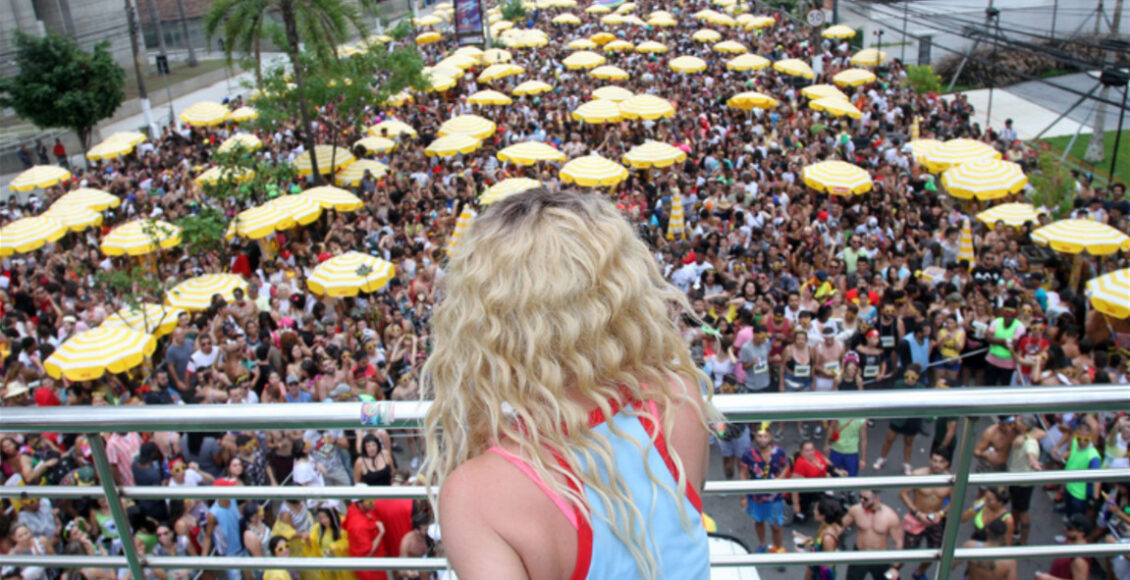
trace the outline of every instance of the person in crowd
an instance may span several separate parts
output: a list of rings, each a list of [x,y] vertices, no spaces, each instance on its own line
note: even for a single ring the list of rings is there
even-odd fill
[[[763,494],[748,494],[741,499],[742,507],[753,520],[759,544],[758,552],[783,553],[784,498],[782,492]],[[739,479],[745,480],[749,479],[756,480],[783,479],[790,477],[791,466],[787,453],[780,447],[773,444],[773,436],[768,423],[761,423],[755,435],[755,444],[741,457]],[[771,543],[766,543],[766,524],[771,531]]]
[[[855,550],[862,551],[889,550],[902,550],[904,543],[904,534],[896,512],[880,500],[878,490],[862,490],[859,494],[859,503],[852,505],[843,518],[843,525],[845,529],[855,526],[856,530]],[[863,580],[867,578],[874,580],[885,580],[899,575],[899,570],[902,566],[901,561],[887,564],[850,565],[847,570],[847,579],[852,580]]]
[[[908,510],[902,521],[904,536],[904,545],[910,549],[919,549],[925,541],[926,548],[935,549],[940,548],[946,520],[950,507],[950,497],[953,490],[951,486],[945,487],[927,487],[911,489],[903,489],[900,493],[900,498]],[[930,455],[928,467],[913,470],[910,475],[935,475],[950,474],[951,457],[936,448]],[[930,562],[922,562],[915,568],[914,577],[921,577],[925,575],[930,566]]]

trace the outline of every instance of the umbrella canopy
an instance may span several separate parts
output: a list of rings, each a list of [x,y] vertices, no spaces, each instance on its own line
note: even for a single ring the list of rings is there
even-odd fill
[[[748,111],[755,108],[764,109],[776,107],[780,104],[776,99],[759,92],[750,91],[737,94],[729,99],[726,104],[730,107]]]
[[[590,37],[591,41],[596,44],[602,46],[616,39],[616,37],[614,34],[607,32],[599,32]]]
[[[581,24],[580,18],[571,13],[563,13],[556,16],[552,19],[552,23],[556,24],[577,25]]]
[[[494,134],[496,130],[495,123],[477,115],[461,115],[452,118],[444,122],[439,128],[438,132],[439,136],[459,135],[466,135],[480,140],[488,137]]]
[[[457,219],[456,224],[451,235],[448,250],[449,253],[453,252],[463,234],[469,226],[471,222],[477,214],[474,210],[469,207],[465,207],[462,211]]]
[[[1072,254],[1109,255],[1121,250],[1130,251],[1130,237],[1111,226],[1086,219],[1064,219],[1034,230],[1030,238],[1036,243],[1049,246],[1059,252]]]
[[[144,142],[148,139],[145,134],[137,131],[120,131],[112,134],[104,139],[103,142],[112,141],[124,141],[136,146],[137,145]]]
[[[316,267],[306,283],[311,292],[321,295],[336,296],[355,296],[361,292],[375,292],[386,286],[395,274],[395,268],[393,264],[385,260],[358,252],[352,251],[327,260]]]
[[[484,64],[490,65],[510,62],[512,59],[512,55],[508,50],[499,48],[491,48],[493,49],[488,49],[483,52],[481,59]]]
[[[832,85],[824,84],[817,84],[804,87],[801,91],[804,96],[812,100],[831,97],[841,99],[848,102],[850,98],[839,89]]]
[[[976,259],[973,244],[973,239],[970,221],[965,218],[960,236],[959,245],[959,250],[957,258],[959,262],[965,260],[967,264],[974,265]]]
[[[208,127],[221,124],[226,121],[231,111],[224,105],[210,101],[202,101],[191,106],[184,110],[179,116],[181,121],[192,126],[201,127]]]
[[[166,303],[172,306],[191,311],[204,311],[211,305],[213,295],[218,294],[229,303],[233,301],[233,292],[238,288],[246,291],[247,283],[242,277],[234,274],[221,273],[201,275],[184,281],[166,292]]]
[[[834,195],[842,195],[861,194],[871,190],[873,181],[867,171],[855,165],[846,162],[833,160],[820,162],[804,167],[803,172],[804,183],[810,188]]]
[[[598,88],[592,91],[592,98],[617,102],[625,101],[635,95],[630,90],[620,87],[611,85]]]
[[[479,91],[467,97],[468,104],[483,105],[488,105],[503,106],[513,104],[513,99],[507,95],[498,91],[488,89]]]
[[[628,170],[621,165],[598,155],[591,155],[577,158],[565,164],[560,171],[560,177],[565,182],[587,187],[610,186],[617,185],[628,177]]]
[[[733,58],[728,61],[726,65],[728,69],[741,71],[760,70],[770,66],[771,62],[763,57],[750,53],[746,53]]]
[[[970,199],[975,197],[981,200],[992,200],[1002,198],[1020,191],[1027,185],[1028,180],[1020,166],[1012,162],[986,158],[960,164],[944,171],[940,180],[949,194],[960,199]]]
[[[592,77],[601,79],[614,80],[625,80],[630,76],[627,72],[620,68],[612,65],[605,65],[592,69],[589,73]]]
[[[196,177],[196,182],[203,185],[215,185],[223,181],[230,180],[236,183],[244,182],[252,179],[255,175],[255,171],[244,167],[227,168],[217,167],[212,167],[202,173]]]
[[[745,29],[748,31],[772,26],[776,24],[776,20],[774,18],[767,16],[758,16],[748,21],[745,25]]]
[[[47,211],[42,214],[43,217],[57,220],[69,229],[77,232],[82,231],[89,227],[102,224],[103,218],[102,214],[86,207],[73,205],[56,205],[51,206]]]
[[[369,129],[369,135],[376,137],[380,137],[395,138],[401,136],[415,137],[417,134],[416,130],[409,125],[396,119],[388,119],[377,124]]]
[[[223,142],[217,150],[221,153],[228,153],[238,148],[242,148],[251,151],[261,148],[263,145],[260,139],[254,135],[247,133],[238,133],[230,137]]]
[[[515,75],[523,74],[525,71],[524,67],[512,64],[494,64],[483,70],[478,77],[478,82],[490,82]]]
[[[10,190],[18,192],[30,191],[37,188],[46,188],[54,186],[71,177],[71,172],[63,167],[49,165],[38,165],[21,172],[9,185]]]
[[[355,211],[363,207],[363,201],[353,194],[346,190],[331,186],[320,186],[306,190],[300,195],[311,199],[317,202],[325,209],[333,209],[340,212],[345,211]]]
[[[585,69],[594,68],[606,62],[606,58],[602,55],[588,50],[582,50],[573,53],[563,59],[562,64],[570,69]]]
[[[1032,204],[1022,203],[1007,203],[998,205],[977,214],[977,219],[987,225],[994,225],[999,221],[1009,226],[1020,227],[1027,223],[1038,223],[1039,213]]]
[[[677,21],[675,19],[668,17],[653,16],[646,21],[646,25],[654,27],[673,27],[678,25]]]
[[[738,42],[729,40],[716,43],[712,48],[715,52],[740,54],[748,52],[748,48],[744,45]]]
[[[735,20],[728,15],[715,12],[707,15],[704,21],[711,24],[722,26],[736,26],[737,24]]]
[[[922,165],[926,165],[929,154],[936,148],[941,146],[943,142],[932,139],[912,139],[908,144],[911,150],[912,155],[916,162]]]
[[[68,231],[68,227],[56,219],[43,216],[33,216],[14,221],[0,229],[0,256],[7,256],[16,253],[28,253],[41,248],[49,242],[53,242],[63,237]]]
[[[142,219],[128,222],[117,227],[103,238],[100,247],[104,254],[112,256],[119,256],[123,255],[138,256],[147,254],[158,250],[171,248],[181,244],[181,228],[166,221]]]
[[[418,34],[415,41],[418,46],[421,46],[441,41],[442,39],[442,34],[435,31],[431,31]]]
[[[233,111],[228,115],[227,120],[234,122],[244,122],[256,119],[259,117],[259,113],[255,108],[248,106],[243,106]]]
[[[295,220],[284,212],[282,208],[271,203],[264,204],[242,211],[229,224],[226,234],[229,238],[236,235],[249,239],[255,240],[263,238],[273,233],[294,227]]]
[[[570,41],[567,46],[570,50],[589,50],[599,47],[596,43],[587,38],[582,38]]]
[[[668,100],[649,94],[638,94],[622,102],[620,106],[624,117],[630,119],[655,119],[673,116],[676,112],[674,107]]]
[[[514,163],[520,165],[531,165],[541,162],[557,162],[564,161],[566,157],[564,153],[544,143],[532,141],[526,141],[505,148],[498,152],[497,157],[500,161]]]
[[[440,24],[444,21],[434,14],[418,18],[413,18],[413,24],[418,27],[428,27]]]
[[[551,91],[554,90],[552,86],[542,81],[536,80],[530,80],[522,83],[515,87],[512,92],[515,96],[534,95]]]
[[[508,178],[497,183],[489,188],[479,199],[479,205],[484,206],[496,202],[516,194],[541,186],[540,182],[536,180],[527,178]]]
[[[585,9],[585,13],[596,14],[607,13],[611,12],[611,8],[605,5],[599,4],[593,4]]]
[[[821,35],[825,38],[831,38],[840,39],[855,37],[856,31],[850,27],[843,25],[833,25],[822,31]]]
[[[458,84],[458,80],[457,76],[443,74],[443,71],[431,71],[426,74],[430,84],[428,92],[443,92],[452,89]]]
[[[95,328],[73,336],[63,343],[44,363],[44,368],[51,377],[58,379],[65,377],[71,381],[88,381],[100,378],[108,371],[112,373],[122,373],[142,364],[156,350],[156,338],[148,334],[120,327],[109,326]]]
[[[368,171],[372,177],[378,179],[387,174],[387,166],[379,161],[368,159],[363,159],[354,163],[334,176],[334,181],[337,185],[353,187],[359,185],[364,178],[366,171]]]
[[[886,53],[874,48],[868,48],[859,51],[852,56],[850,60],[851,64],[858,66],[878,66],[887,60],[888,56]]]
[[[108,317],[99,327],[123,327],[139,332],[151,334],[158,338],[172,332],[177,325],[179,316],[187,311],[181,309],[169,307],[165,305],[143,303],[135,306],[126,305]]]
[[[315,221],[321,216],[323,209],[319,203],[311,198],[300,195],[287,195],[278,197],[266,203],[272,205],[298,224],[303,225],[307,225]]]
[[[928,169],[932,172],[937,173],[960,164],[983,159],[1000,159],[1001,154],[991,146],[981,142],[969,139],[951,139],[926,151],[925,161]]]
[[[317,161],[319,174],[329,174],[349,166],[356,158],[344,147],[320,144],[314,147],[314,157]],[[295,159],[294,163],[299,175],[304,176],[313,174],[313,165],[309,151],[305,151]]]
[[[666,143],[648,140],[643,144],[631,148],[622,158],[624,162],[632,167],[640,169],[663,168],[685,161],[687,156],[684,151]]]
[[[619,106],[615,101],[602,99],[595,99],[581,105],[572,112],[572,119],[592,124],[620,122],[622,119],[622,113]]]
[[[478,149],[481,145],[481,141],[468,135],[460,134],[453,134],[435,139],[425,150],[425,154],[428,156],[451,157],[460,154],[465,154],[470,153]]]
[[[135,145],[127,141],[119,141],[111,139],[106,139],[88,150],[86,154],[87,158],[94,161],[103,160],[115,159],[131,153],[134,149]]]
[[[1130,268],[1107,273],[1088,281],[1086,287],[1092,305],[1098,311],[1110,316],[1120,319],[1130,318]]]
[[[661,43],[649,40],[641,43],[635,47],[635,51],[639,53],[664,53],[668,51],[668,47]]]
[[[820,98],[809,102],[809,107],[815,110],[825,112],[833,116],[838,117],[846,116],[856,120],[862,118],[862,112],[849,102],[838,98],[830,97]]]
[[[672,196],[670,212],[668,223],[667,236],[667,240],[672,240],[677,236],[685,236],[685,220],[683,202],[682,196],[678,193],[674,193]]]
[[[811,79],[815,78],[815,73],[807,63],[798,59],[791,58],[774,62],[773,65],[774,70],[787,75]]]
[[[66,193],[55,202],[52,206],[75,205],[88,208],[94,211],[103,211],[108,208],[121,206],[121,199],[114,195],[98,189],[90,188],[79,188],[79,189]]]
[[[605,52],[627,52],[635,50],[635,45],[630,41],[618,39],[605,44],[603,48]]]
[[[697,57],[691,56],[681,56],[671,60],[668,64],[671,69],[677,72],[686,73],[696,73],[701,72],[706,69],[707,65],[705,61]]]
[[[692,40],[703,43],[713,43],[721,40],[722,36],[719,32],[709,29],[700,29],[692,35]]]
[[[367,137],[357,140],[353,145],[354,150],[359,147],[370,153],[386,153],[395,149],[397,145],[395,141],[381,137]]]
[[[396,107],[401,106],[413,100],[412,94],[406,91],[401,91],[390,96],[384,101],[384,105]]]
[[[858,86],[876,81],[876,75],[870,71],[863,69],[854,68],[842,71],[833,76],[833,81],[836,85],[844,87],[851,87]]]

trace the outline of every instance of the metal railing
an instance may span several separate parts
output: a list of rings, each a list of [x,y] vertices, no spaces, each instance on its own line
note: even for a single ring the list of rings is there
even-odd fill
[[[707,481],[705,494],[725,494],[937,487],[952,487],[951,505],[963,506],[969,485],[1032,485],[1078,481],[1105,482],[1127,479],[1130,470],[1102,470],[971,474],[976,418],[993,415],[1130,409],[1130,385],[1033,388],[976,388],[928,390],[727,395],[714,397],[715,406],[733,422],[856,418],[917,418],[960,416],[952,474],[815,479]],[[287,404],[284,411],[277,405],[241,406],[101,407],[20,408],[0,409],[0,433],[54,432],[87,434],[100,481],[118,529],[129,530],[122,499],[381,499],[425,497],[423,487],[322,487],[318,488],[232,487],[175,488],[156,486],[116,487],[100,433],[131,431],[188,431],[369,428],[360,424],[361,403],[327,404]],[[930,549],[712,556],[711,565],[723,567],[910,562],[938,561],[937,575],[947,578],[953,562],[975,560],[1130,555],[1130,544],[1051,545],[956,549],[960,517],[946,518],[941,549]],[[124,556],[5,556],[6,564],[16,566],[130,568],[134,578],[143,578],[143,568],[216,570],[280,568],[280,561],[274,558],[141,556],[135,552],[132,542],[123,542]],[[287,558],[283,567],[295,570],[439,570],[447,568],[442,558]],[[381,406],[382,427],[401,428],[417,426],[429,408],[428,402],[383,402]],[[0,497],[73,498],[91,496],[91,489],[61,486],[0,487]]]

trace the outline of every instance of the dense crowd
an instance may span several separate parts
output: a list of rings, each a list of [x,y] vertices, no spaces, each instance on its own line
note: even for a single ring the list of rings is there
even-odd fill
[[[636,226],[670,281],[690,298],[693,310],[679,321],[692,354],[719,394],[979,386],[1130,383],[1130,323],[1091,309],[1080,281],[1127,266],[1127,254],[1063,256],[1033,248],[1032,228],[1054,221],[1048,209],[1025,227],[980,223],[972,216],[988,204],[955,199],[920,165],[908,143],[916,131],[924,138],[968,138],[992,145],[1006,158],[1034,172],[1036,154],[1007,127],[982,127],[965,97],[915,93],[897,59],[877,68],[878,80],[845,91],[863,117],[837,118],[808,108],[797,79],[774,71],[732,72],[710,45],[691,40],[698,3],[670,6],[641,0],[636,13],[666,8],[679,22],[671,29],[628,26],[613,30],[622,40],[664,42],[669,54],[611,53],[608,60],[631,74],[616,86],[669,99],[678,112],[672,118],[597,125],[577,122],[569,114],[607,83],[561,65],[569,41],[607,29],[594,14],[577,26],[551,24],[555,10],[533,10],[522,25],[548,31],[548,46],[510,51],[526,73],[489,84],[503,93],[524,80],[541,79],[554,89],[498,108],[468,105],[464,99],[481,88],[472,69],[449,91],[419,93],[401,107],[372,106],[365,114],[365,127],[395,117],[419,133],[395,136],[400,147],[379,157],[389,171],[348,188],[365,203],[355,212],[326,211],[321,220],[277,234],[277,253],[238,237],[225,250],[196,255],[178,247],[161,251],[148,267],[167,288],[196,274],[239,271],[249,284],[226,301],[181,316],[147,365],[92,381],[74,382],[48,377],[43,364],[61,344],[135,301],[160,303],[160,291],[111,287],[98,274],[133,267],[131,260],[100,253],[98,240],[117,225],[146,215],[173,222],[210,204],[232,217],[246,206],[206,197],[194,177],[238,126],[169,127],[131,155],[78,169],[67,183],[0,205],[0,225],[41,212],[70,189],[105,189],[123,201],[101,224],[32,252],[4,257],[0,271],[3,407],[271,404],[419,399],[419,370],[430,353],[429,315],[442,293],[443,263],[458,217],[490,186],[509,177],[535,178],[552,191],[564,188],[554,162],[522,167],[496,159],[499,149],[527,140],[550,144],[571,159],[594,152],[614,161],[649,138],[683,148],[687,159],[666,169],[635,171],[613,188],[601,188]],[[126,541],[146,555],[368,557],[442,554],[426,501],[130,501],[130,532],[117,529],[106,499],[53,500],[5,499],[0,517],[0,554],[120,554]],[[415,485],[423,452],[419,433],[357,430],[105,433],[115,484],[152,486]],[[947,518],[959,517],[971,546],[1027,544],[1033,487],[983,488],[970,508],[949,504],[950,488],[905,489],[899,494],[864,491],[850,498],[810,493],[748,495],[739,500],[757,530],[747,541],[758,551],[785,552],[785,524],[813,520],[819,527],[811,537],[794,532],[796,549],[830,550],[938,547]],[[726,478],[758,479],[949,473],[957,441],[957,418],[875,420],[861,418],[797,424],[718,424],[715,438]],[[977,471],[1129,469],[1130,416],[1113,408],[1106,412],[1000,417],[981,433],[974,449]],[[0,441],[0,465],[6,485],[97,485],[85,435],[7,434]],[[1064,542],[1126,541],[1130,536],[1130,487],[1073,483],[1050,490],[1064,514]],[[779,13],[775,25],[761,29],[714,27],[768,59],[798,58],[814,65],[820,83],[848,67],[853,49],[846,40],[813,41],[810,29]],[[395,265],[395,275],[382,290],[352,298],[320,297],[305,285],[316,265],[351,249],[380,257]],[[1130,205],[1123,185],[1096,187],[1088,176],[1076,175],[1073,216],[1130,231]],[[443,158],[423,154],[443,121],[465,112],[483,115],[499,127],[474,153]],[[801,168],[828,159],[848,160],[873,175],[873,191],[855,196],[831,196],[805,187]],[[272,163],[290,163],[301,153],[303,128],[293,122],[255,131]],[[1097,562],[1111,577],[1130,578],[1127,560],[1065,559],[1038,578],[1086,579]],[[269,578],[423,578],[428,572],[288,571],[284,562],[254,575]],[[4,567],[3,578],[128,578],[129,570]],[[847,578],[922,577],[929,565],[849,566]],[[779,107],[749,112],[725,106],[727,98],[747,89],[773,95]],[[1016,561],[970,562],[970,579],[1015,578]],[[667,68],[668,55],[698,55],[710,65],[703,73],[683,74]],[[441,60],[455,45],[452,35],[420,49],[429,64]],[[147,577],[186,580],[217,572],[145,569]],[[928,465],[914,465],[911,453],[922,437],[930,450]],[[298,192],[315,185],[310,178],[297,178],[271,192]],[[969,221],[975,257],[962,257],[960,236]],[[813,566],[805,578],[834,578],[834,566]],[[683,229],[672,223],[672,203],[682,203]],[[362,136],[345,131],[336,144],[349,147]],[[327,102],[322,121],[345,121]],[[320,122],[315,142],[328,143],[327,122]],[[847,528],[855,528],[854,547],[843,539]],[[881,438],[879,459],[866,458]]]

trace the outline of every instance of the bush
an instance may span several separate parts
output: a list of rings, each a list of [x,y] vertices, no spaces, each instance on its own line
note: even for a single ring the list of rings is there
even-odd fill
[[[930,65],[910,65],[906,67],[908,81],[910,85],[918,94],[931,93],[936,93],[941,91],[941,78]]]
[[[1051,153],[1044,151],[1038,156],[1038,171],[1029,173],[1029,182],[1033,189],[1027,197],[1035,206],[1047,208],[1055,219],[1061,219],[1067,217],[1072,210],[1075,193],[1075,182],[1069,170]]]
[[[522,4],[521,0],[509,0],[502,8],[501,13],[502,19],[517,23],[524,19],[527,13],[526,9]]]

